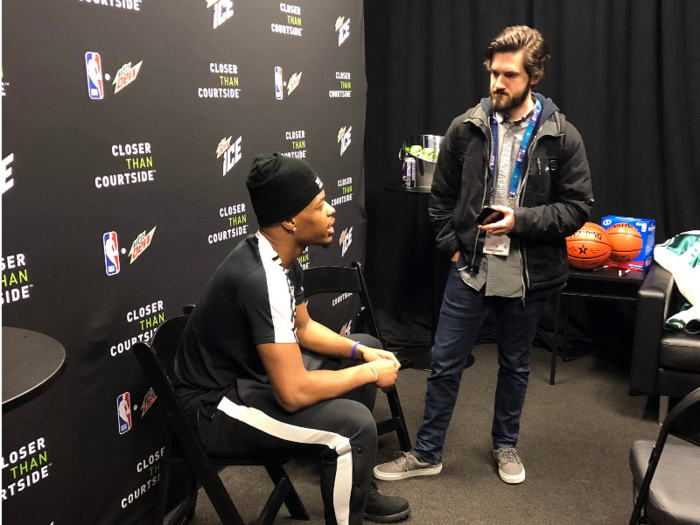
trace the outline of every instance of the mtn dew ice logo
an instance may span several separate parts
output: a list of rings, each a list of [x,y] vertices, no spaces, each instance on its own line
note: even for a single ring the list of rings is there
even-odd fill
[[[242,136],[238,137],[235,142],[232,143],[232,136],[221,139],[216,149],[217,159],[223,156],[223,177],[242,159]]]
[[[131,248],[128,254],[130,258],[130,264],[132,264],[137,257],[147,248],[150,246],[156,227],[154,227],[147,235],[145,229],[133,242]]]
[[[340,128],[338,135],[337,140],[341,145],[340,152],[341,157],[345,152],[351,143],[351,134],[352,126],[348,127],[344,127]]]
[[[339,240],[339,245],[342,246],[341,256],[344,256],[352,242],[352,235],[353,227],[351,227],[342,231]]]
[[[125,64],[118,70],[112,83],[115,85],[115,94],[135,80],[143,62],[142,60],[134,66],[129,62]]]
[[[207,0],[206,8],[214,7],[213,14],[213,28],[215,29],[231,18],[234,13],[232,0]]]
[[[335,27],[335,31],[338,32],[338,46],[341,46],[350,35],[350,18],[346,19],[341,16],[336,20]]]

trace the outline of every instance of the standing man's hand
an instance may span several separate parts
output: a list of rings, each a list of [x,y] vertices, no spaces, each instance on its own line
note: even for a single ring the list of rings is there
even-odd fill
[[[497,236],[510,234],[514,227],[514,210],[510,207],[494,205],[492,208],[501,212],[504,214],[504,218],[499,221],[492,223],[478,226],[479,229],[489,234]]]

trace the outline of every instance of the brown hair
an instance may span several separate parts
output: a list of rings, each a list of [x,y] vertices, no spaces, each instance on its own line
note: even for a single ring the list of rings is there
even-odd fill
[[[540,32],[527,26],[512,26],[503,30],[489,45],[485,53],[486,60],[484,64],[490,72],[493,55],[498,53],[516,52],[524,49],[523,62],[526,71],[531,78],[543,78],[550,60],[549,47]]]

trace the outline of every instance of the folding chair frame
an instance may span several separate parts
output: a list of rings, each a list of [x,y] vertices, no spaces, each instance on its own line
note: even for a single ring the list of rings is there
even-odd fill
[[[309,515],[283,468],[287,458],[277,460],[259,459],[209,458],[189,421],[175,392],[168,372],[156,353],[154,347],[166,354],[165,359],[174,358],[176,348],[162,348],[159,342],[169,330],[171,340],[179,340],[189,316],[180,316],[167,321],[160,326],[153,340],[153,347],[141,342],[135,344],[132,349],[165,411],[169,429],[165,456],[163,460],[164,469],[156,512],[156,523],[162,524],[165,515],[168,491],[171,479],[172,466],[179,464],[188,464],[194,472],[190,484],[188,496],[175,513],[167,525],[175,525],[189,521],[194,516],[199,481],[223,523],[229,525],[245,525],[218,474],[218,470],[229,465],[257,465],[265,467],[275,486],[255,525],[271,525],[284,502],[293,519],[308,520]]]
[[[322,293],[357,293],[360,299],[361,307],[357,315],[356,327],[358,332],[367,333],[380,341],[382,348],[386,347],[374,315],[361,264],[353,261],[350,268],[344,267],[322,267],[312,268],[304,271],[304,293],[307,298]],[[378,435],[396,431],[401,450],[408,452],[411,448],[411,443],[397,391],[395,387],[386,393],[392,418],[377,423]],[[408,359],[400,359],[403,369],[411,368],[414,364]]]
[[[650,486],[668,436],[678,424],[687,411],[700,403],[700,388],[695,390],[682,399],[665,418],[655,444],[651,453],[647,470],[638,493],[633,512],[628,525],[636,525],[648,522],[643,514],[643,509],[648,499]],[[700,435],[693,438],[681,435],[677,436],[688,441],[700,447]]]

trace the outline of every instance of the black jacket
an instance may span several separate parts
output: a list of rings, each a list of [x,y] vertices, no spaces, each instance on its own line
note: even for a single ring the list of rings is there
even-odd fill
[[[519,238],[526,295],[565,283],[568,276],[568,261],[565,238],[578,230],[590,216],[593,200],[590,171],[582,139],[575,127],[568,122],[555,104],[541,95],[535,94],[543,106],[535,133],[528,147],[515,213],[515,226],[509,236]],[[478,272],[482,256],[485,233],[478,230],[475,219],[487,200],[487,189],[491,185],[488,165],[492,140],[489,121],[492,110],[490,99],[484,98],[480,104],[453,120],[442,142],[430,194],[429,215],[437,236],[437,248],[451,257],[459,250],[469,272]]]

